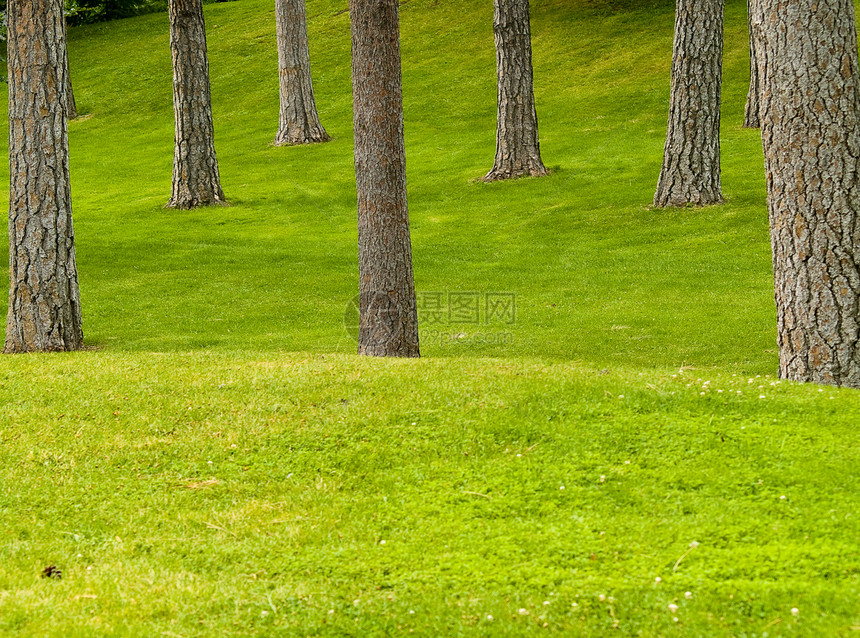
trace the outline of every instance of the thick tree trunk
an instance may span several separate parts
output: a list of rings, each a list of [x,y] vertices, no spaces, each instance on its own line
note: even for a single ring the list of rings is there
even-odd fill
[[[316,107],[311,77],[308,39],[306,19],[305,0],[276,0],[276,13],[277,43],[279,63],[280,105],[279,129],[274,142],[277,146],[324,142],[330,139],[320,122]]]
[[[777,310],[780,376],[788,379],[860,388],[860,151],[860,86],[854,4],[851,0],[771,0],[764,6],[760,41],[767,64],[762,93],[762,137],[765,156]]]
[[[723,0],[676,0],[676,11],[669,118],[663,163],[654,201],[656,207],[714,204],[722,201],[720,170],[720,122],[721,76],[723,41]]]
[[[77,109],[70,76],[69,67],[68,50],[66,46],[64,60],[65,67],[66,87],[67,111],[68,119],[74,119],[78,117]],[[67,26],[64,19],[64,34],[67,32]]]
[[[762,0],[748,0],[749,45],[750,55],[750,83],[745,107],[743,128],[760,128],[760,99],[761,85],[759,74],[758,50],[759,46],[757,40],[758,26],[761,20],[760,13]]]
[[[7,6],[8,34],[10,149],[10,198],[9,221],[10,255],[10,291],[5,346],[5,352],[60,351],[81,349],[83,343],[79,291],[76,268],[69,179],[66,97],[66,49],[62,0],[10,0]]]
[[[166,207],[185,209],[224,203],[214,143],[214,132],[211,109],[209,70],[202,0],[169,0],[170,40],[173,69],[173,93],[175,120],[175,145],[172,195]]]
[[[542,176],[547,174],[540,153],[537,118],[533,86],[533,73],[528,0],[494,0],[494,35],[496,51],[498,80],[496,154],[493,169],[483,178],[488,181],[520,177],[525,175]]]
[[[398,0],[350,0],[350,15],[352,30],[352,71],[354,106],[355,154],[358,212],[360,294],[359,355],[417,357],[419,350],[416,297],[414,288],[406,184],[398,14]]]

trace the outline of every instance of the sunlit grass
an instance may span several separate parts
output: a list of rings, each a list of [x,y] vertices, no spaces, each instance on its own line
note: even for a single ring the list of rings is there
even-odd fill
[[[273,6],[259,0],[207,5],[217,151],[229,206],[182,213],[162,209],[170,194],[173,125],[166,15],[154,15],[72,30],[70,56],[81,120],[71,123],[72,183],[87,353],[0,358],[0,634],[33,636],[462,635],[609,635],[847,635],[860,626],[858,393],[778,382],[764,178],[758,133],[740,128],[747,77],[745,2],[728,3],[723,128],[724,206],[664,211],[650,209],[664,139],[672,33],[672,2],[533,1],[535,75],[543,154],[552,176],[490,185],[476,180],[490,168],[494,150],[495,76],[490,4],[412,0],[401,6],[408,178],[417,289],[424,300],[442,299],[439,313],[423,308],[421,361],[359,360],[343,315],[357,288],[347,2],[310,0],[308,9],[315,88],[321,119],[334,141],[306,148],[272,148],[278,118]],[[449,301],[462,293],[478,294],[479,316],[449,314]],[[515,297],[515,313],[488,316],[486,301],[498,292]],[[50,564],[62,571],[60,580],[39,577]]]

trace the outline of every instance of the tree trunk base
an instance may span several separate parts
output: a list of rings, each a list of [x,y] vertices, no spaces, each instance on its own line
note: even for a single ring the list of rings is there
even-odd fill
[[[299,132],[295,131],[281,130],[277,133],[273,143],[274,146],[290,146],[305,145],[328,142],[332,139],[324,129]]]
[[[185,198],[173,197],[165,204],[164,208],[168,209],[189,210],[207,206],[230,206],[229,202],[221,195],[211,199],[205,199]]]
[[[701,207],[722,204],[724,200],[718,188],[717,192],[703,193],[665,194],[658,192],[652,205],[656,208],[670,208]]]
[[[481,181],[490,182],[505,180],[516,179],[524,177],[540,177],[549,175],[549,171],[542,165],[534,167],[521,169],[503,168],[494,168],[483,177]]]

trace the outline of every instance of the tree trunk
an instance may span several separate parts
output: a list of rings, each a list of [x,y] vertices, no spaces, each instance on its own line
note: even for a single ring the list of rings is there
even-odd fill
[[[494,0],[494,35],[496,51],[498,80],[496,153],[493,169],[484,177],[485,181],[515,178],[527,175],[542,176],[547,174],[540,153],[537,118],[533,86],[533,73],[528,0]]]
[[[78,117],[78,114],[70,76],[69,67],[68,50],[66,46],[64,59],[66,83],[66,96],[68,108],[67,111],[68,119],[74,119]],[[64,35],[67,31],[67,26],[64,19]]]
[[[66,88],[66,49],[62,0],[10,0],[7,6],[8,34],[10,150],[10,206],[9,210],[10,266],[10,291],[5,346],[5,352],[60,351],[81,349],[83,342],[79,290],[77,277],[69,179]]]
[[[406,184],[398,13],[398,0],[350,0],[350,15],[352,30],[352,65],[359,248],[359,355],[419,357],[419,348],[416,298],[414,288]]]
[[[745,106],[744,121],[743,128],[760,128],[760,98],[761,84],[759,76],[759,72],[757,32],[761,20],[760,13],[762,0],[748,0],[749,43],[750,55],[750,83]]]
[[[276,0],[277,43],[279,63],[280,107],[279,129],[274,142],[277,146],[324,142],[330,139],[320,122],[316,107],[311,76],[305,4],[305,0]]]
[[[777,311],[780,376],[788,379],[860,388],[860,180],[860,87],[854,5],[852,0],[771,0],[764,6],[760,40],[767,64],[762,93],[762,137],[765,157]]]
[[[221,187],[217,159],[215,152],[206,39],[202,0],[169,0],[170,40],[173,69],[173,95],[175,119],[175,145],[172,195],[166,206],[170,208],[188,209],[200,206],[224,203],[224,195]]]
[[[720,122],[721,76],[723,41],[723,0],[677,0],[670,104],[667,135],[661,172],[654,201],[656,207],[714,204],[722,201],[720,170]]]

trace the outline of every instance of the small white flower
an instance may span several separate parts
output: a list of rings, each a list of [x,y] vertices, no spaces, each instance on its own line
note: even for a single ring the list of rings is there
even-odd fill
[[[689,600],[692,599],[692,593],[689,591],[688,591],[684,593],[685,599]]]
[[[655,576],[655,584],[658,584],[662,582],[662,581],[661,577],[657,576],[656,578]]]
[[[550,601],[544,601],[543,605],[547,606],[551,604]]]
[[[631,463],[630,460],[625,460],[624,463],[625,465],[629,465]]]
[[[493,617],[491,614],[488,614],[486,618],[488,622],[489,621],[493,621],[494,618]]]
[[[604,481],[605,483],[606,477],[605,475],[601,475],[599,481],[599,482],[603,483]]]
[[[785,495],[781,495],[780,498],[780,500],[786,500],[786,496]]]
[[[515,456],[519,458],[522,457],[522,454],[519,454],[519,453]]]
[[[93,568],[93,566],[91,565],[87,567],[87,571],[91,571]]]
[[[694,540],[689,545],[690,548],[695,548],[699,546],[699,544],[698,542]]]
[[[408,614],[413,615],[415,614],[415,611],[413,610],[409,610]]]
[[[797,616],[800,614],[799,609],[795,607],[791,609],[791,614],[796,617]]]
[[[383,539],[384,540],[380,540],[379,543],[381,545],[385,545],[386,543],[387,542]]]
[[[261,612],[261,616],[265,617],[266,616],[270,613],[266,610],[262,610]]]
[[[766,396],[762,394],[763,395],[759,395],[760,400],[761,399],[765,399],[766,397]]]
[[[528,615],[529,612],[524,608],[520,608],[517,612],[521,615]]]
[[[704,396],[705,394],[705,392],[700,392],[700,396]]]
[[[329,615],[333,615],[335,612],[335,610],[334,609],[330,609],[328,613]]]
[[[571,608],[576,608],[578,607],[578,603],[574,602],[573,602],[571,606],[573,607]]]
[[[675,613],[678,611],[678,605],[672,603],[668,605],[668,610],[669,608],[670,612],[674,614]]]
[[[603,602],[606,600],[606,596],[604,594],[600,594],[598,597],[601,602]]]
[[[360,600],[359,599],[355,599],[353,602],[354,605],[356,606],[360,604]]]
[[[673,617],[673,621],[677,623],[678,621],[679,623],[679,619],[677,617]]]
[[[81,558],[83,557],[82,554],[77,554],[77,558]]]
[[[564,484],[563,486],[562,484],[559,488],[559,490],[562,490],[562,492],[565,488]]]

